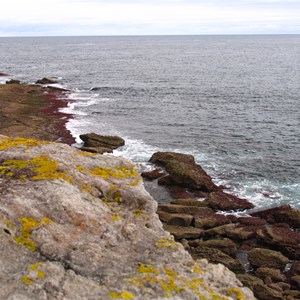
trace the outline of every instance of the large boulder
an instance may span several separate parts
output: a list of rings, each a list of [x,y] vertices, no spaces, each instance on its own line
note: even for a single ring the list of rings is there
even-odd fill
[[[246,299],[255,299],[247,288],[243,288],[235,275],[223,266],[216,266],[209,264],[204,260],[195,262],[180,244],[176,243],[171,235],[164,231],[156,213],[157,204],[144,189],[141,178],[137,172],[137,167],[127,160],[118,157],[98,155],[80,151],[66,145],[21,138],[12,139],[0,136],[0,190],[1,194],[0,211],[0,270],[0,299],[104,299],[161,299],[167,297],[171,299],[198,299],[200,295],[208,299],[213,295],[220,298],[236,299],[233,295],[228,297],[232,291],[238,291]]]
[[[218,192],[213,192],[209,194],[208,198],[205,200],[212,209],[217,210],[225,211],[238,210],[243,210],[250,209],[254,207],[254,205],[248,201],[229,194],[221,191],[216,191]]]
[[[88,134],[84,134],[80,135],[80,139],[84,142],[84,147],[88,147],[99,148],[97,147],[107,148],[111,150],[117,149],[117,148],[122,146],[125,145],[125,141],[123,138],[116,136],[107,136],[99,135],[94,133],[90,133]]]
[[[191,155],[184,154],[172,152],[156,152],[151,156],[150,162],[157,165],[165,168],[169,175],[162,180],[159,180],[161,184],[171,185],[175,185],[184,187],[196,190],[201,190],[207,192],[215,191],[219,189],[213,182],[211,177],[204,171],[200,165],[196,164],[193,156]]]

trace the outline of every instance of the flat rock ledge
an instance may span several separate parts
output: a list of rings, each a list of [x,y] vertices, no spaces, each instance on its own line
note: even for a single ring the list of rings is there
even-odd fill
[[[221,264],[210,264],[204,259],[194,261],[181,244],[175,242],[172,236],[164,230],[156,212],[157,204],[145,190],[136,166],[122,158],[82,152],[67,145],[22,138],[10,138],[0,135],[0,191],[1,195],[0,208],[0,299],[149,299],[255,299],[251,291],[243,286],[233,273]]]

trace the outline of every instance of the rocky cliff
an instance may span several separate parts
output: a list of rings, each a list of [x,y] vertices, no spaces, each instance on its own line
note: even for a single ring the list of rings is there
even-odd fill
[[[181,244],[176,243],[171,235],[164,231],[156,213],[157,204],[144,188],[136,166],[123,158],[82,152],[67,145],[22,138],[10,138],[0,135],[0,191],[1,195],[0,208],[0,299],[164,299],[254,299],[252,293],[241,285],[233,273],[223,266],[210,264],[205,260],[194,261]]]

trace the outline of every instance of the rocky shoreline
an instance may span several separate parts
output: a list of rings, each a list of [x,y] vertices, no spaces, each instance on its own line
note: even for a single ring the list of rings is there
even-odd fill
[[[81,136],[85,143],[82,151],[64,145],[14,137],[20,136],[70,144],[75,140],[65,128],[65,124],[70,116],[58,112],[59,108],[67,105],[62,96],[68,92],[55,88],[11,82],[0,86],[0,99],[3,108],[0,113],[0,134],[7,135],[0,138],[0,187],[1,199],[0,214],[2,258],[0,269],[4,271],[0,283],[7,289],[0,293],[0,298],[18,297],[25,299],[109,299],[254,299],[251,292],[241,286],[240,282],[250,288],[258,299],[300,299],[300,277],[299,244],[300,212],[288,206],[256,212],[252,203],[225,192],[223,187],[216,186],[209,175],[197,164],[191,155],[168,152],[154,153],[150,161],[157,169],[142,174],[145,183],[154,182],[154,186],[163,186],[170,195],[170,203],[158,205],[144,189],[143,184],[135,166],[124,159],[97,154],[110,152],[125,143],[120,137],[103,137],[92,134]],[[246,216],[236,216],[237,211],[244,211]],[[61,278],[62,284],[54,278]],[[235,273],[239,281],[228,269]],[[13,260],[19,256],[18,263]]]
[[[21,136],[23,137],[34,138],[71,144],[75,142],[74,138],[66,128],[65,125],[72,116],[58,111],[59,109],[67,106],[66,95],[68,91],[56,88],[52,86],[46,86],[35,84],[20,83],[15,80],[11,80],[4,84],[0,84],[0,101],[1,105],[0,118],[0,133],[6,135],[13,137]]]

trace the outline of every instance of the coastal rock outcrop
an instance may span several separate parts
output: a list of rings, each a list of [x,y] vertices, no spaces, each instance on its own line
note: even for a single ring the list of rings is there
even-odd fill
[[[162,177],[159,181],[160,184],[167,185],[173,185],[191,189],[194,190],[200,190],[205,192],[209,192],[218,190],[218,187],[213,183],[212,179],[203,169],[200,165],[196,164],[193,156],[191,155],[172,152],[157,152],[152,155],[150,161],[151,163],[164,167],[169,175]]]
[[[100,135],[93,133],[90,133],[86,134],[82,134],[81,133],[80,138],[84,143],[84,147],[81,149],[90,152],[99,153],[112,152],[113,150],[125,145],[125,141],[123,138],[116,136],[108,136]]]
[[[181,244],[175,242],[172,236],[164,230],[156,212],[157,204],[144,188],[136,166],[120,157],[98,155],[80,151],[67,145],[22,138],[11,138],[0,136],[0,247],[1,251],[0,264],[0,299],[7,299],[148,299],[160,299],[164,298],[177,299],[255,299],[248,288],[244,288],[233,273],[223,266],[210,264],[205,260],[194,261]]]

